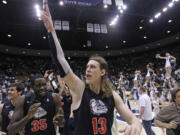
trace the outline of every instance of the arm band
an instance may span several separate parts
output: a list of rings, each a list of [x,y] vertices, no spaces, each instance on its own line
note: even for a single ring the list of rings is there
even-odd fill
[[[49,42],[51,51],[51,54],[54,61],[57,66],[58,70],[59,70],[60,74],[61,77],[65,77],[70,70],[71,72],[71,69],[69,65],[64,56],[64,54],[59,41],[58,40],[56,33],[57,32],[50,32],[52,33],[48,33]]]

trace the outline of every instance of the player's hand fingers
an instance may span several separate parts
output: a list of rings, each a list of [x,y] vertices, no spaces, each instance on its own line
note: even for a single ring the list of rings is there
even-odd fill
[[[51,16],[50,11],[47,3],[45,6],[46,11],[49,16]]]
[[[125,126],[124,128],[119,130],[119,133],[124,133],[126,128]]]
[[[131,131],[131,126],[127,126],[127,128],[125,130],[124,135],[130,135]]]

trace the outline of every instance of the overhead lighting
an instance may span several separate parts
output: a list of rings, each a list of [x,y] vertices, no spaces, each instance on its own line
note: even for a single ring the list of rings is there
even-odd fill
[[[85,48],[86,46],[84,43],[83,47]]]
[[[115,25],[115,22],[113,21],[109,24],[110,26]]]
[[[29,46],[32,44],[30,43],[26,44]]]
[[[127,9],[127,5],[124,5],[122,6],[125,11]]]
[[[13,36],[10,34],[6,35],[10,38]]]
[[[39,18],[41,14],[40,7],[38,4],[35,4],[36,14],[38,18]]]
[[[68,57],[68,60],[72,59],[70,58],[72,57]]]
[[[106,4],[105,3],[104,8],[107,8],[109,6]]]
[[[175,3],[176,5],[176,2],[180,1],[178,0],[171,0],[171,2],[167,4],[169,5],[165,7],[162,9],[162,12],[165,12],[170,8],[174,6]],[[156,19],[160,17],[162,13],[160,12],[158,13],[154,16],[155,19],[156,17]]]
[[[122,14],[124,12],[121,8],[120,13]]]
[[[113,22],[114,21],[115,22],[117,22],[118,18],[119,17],[114,18]]]
[[[143,29],[142,25],[141,27],[140,25],[139,29]]]
[[[163,11],[164,12],[166,12],[168,8],[167,7],[163,8],[162,12]]]
[[[167,34],[168,34],[172,31],[170,31],[168,29]]]
[[[106,49],[108,49],[108,45],[106,45]]]
[[[121,10],[122,9],[121,6],[118,6],[118,10]]]
[[[158,12],[155,16],[156,19],[160,17],[161,15],[160,11],[159,14]]]
[[[124,39],[123,43],[125,44],[126,42]]]
[[[168,23],[171,23],[172,21],[173,20],[168,20]]]
[[[46,39],[46,36],[43,36],[43,39]]]
[[[2,1],[3,4],[7,4],[7,1],[5,0]]]
[[[35,9],[39,9],[40,8],[38,4],[35,4]]]
[[[155,21],[152,19],[150,19],[149,22],[152,23]]]
[[[119,15],[116,15],[116,18],[119,18]]]
[[[120,15],[116,15],[116,16],[111,22],[109,25],[111,26],[116,24],[118,20],[119,16]]]
[[[63,3],[65,2],[61,1],[58,3],[62,6],[65,4]]]
[[[144,39],[147,39],[147,36],[144,36]]]
[[[174,3],[172,2],[171,1],[168,5],[169,7],[173,7]]]

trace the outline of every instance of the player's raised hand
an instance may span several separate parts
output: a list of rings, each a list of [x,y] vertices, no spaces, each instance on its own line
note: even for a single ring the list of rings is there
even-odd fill
[[[41,11],[41,16],[40,17],[44,23],[45,26],[48,32],[52,32],[55,31],[53,24],[53,23],[50,12],[48,5],[47,3],[45,6],[45,11]]]

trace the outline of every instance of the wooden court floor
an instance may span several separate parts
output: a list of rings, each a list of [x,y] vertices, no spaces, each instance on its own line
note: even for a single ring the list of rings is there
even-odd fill
[[[117,121],[116,125],[117,123],[116,127],[119,132],[120,129],[124,129],[127,125],[128,124],[124,121],[117,119]],[[152,128],[155,134],[158,135],[166,135],[164,134],[163,134],[163,130],[161,128],[154,126],[152,126]],[[139,110],[138,104],[133,100],[131,100],[130,103],[131,109],[134,110]],[[141,135],[146,135],[144,128],[143,127]],[[123,133],[116,133],[118,132],[114,133],[113,131],[113,135],[123,135]]]

